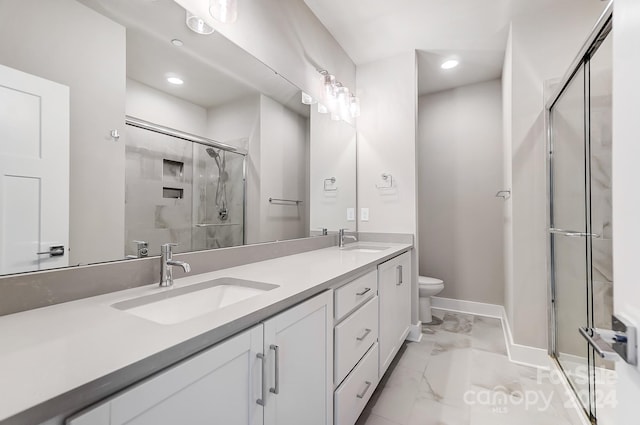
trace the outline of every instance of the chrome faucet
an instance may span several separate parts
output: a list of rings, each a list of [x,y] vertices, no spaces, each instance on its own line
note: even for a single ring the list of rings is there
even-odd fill
[[[191,269],[190,265],[185,262],[172,259],[173,252],[172,251],[172,247],[178,245],[173,243],[168,243],[161,245],[161,265],[160,280],[159,287],[169,287],[173,285],[173,277],[172,266],[178,266],[182,268],[185,273],[189,273]]]
[[[355,236],[349,235],[345,235],[345,230],[349,230],[347,229],[339,229],[339,234],[338,232],[339,238],[339,248],[344,248],[345,244],[345,239],[347,238],[352,239],[357,242],[357,238]]]

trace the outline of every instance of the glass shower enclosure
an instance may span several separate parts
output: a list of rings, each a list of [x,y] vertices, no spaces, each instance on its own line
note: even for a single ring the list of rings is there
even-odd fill
[[[611,9],[602,18],[562,84],[558,93],[547,105],[549,197],[550,323],[550,353],[557,362],[588,416],[594,423],[613,424],[611,410],[615,405],[615,364],[600,358],[579,333],[579,327],[595,327],[610,330],[613,310],[612,218],[611,197],[611,126],[612,66]]]
[[[246,152],[242,149],[127,116],[125,139],[126,172],[125,179],[125,253],[128,259],[158,255],[162,243],[177,243],[174,252],[183,252],[235,246],[245,244],[245,225]]]

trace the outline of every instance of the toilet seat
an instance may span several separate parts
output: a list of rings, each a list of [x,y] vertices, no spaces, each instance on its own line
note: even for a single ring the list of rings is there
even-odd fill
[[[423,276],[419,276],[419,285],[439,285],[444,284],[442,280],[436,278]]]

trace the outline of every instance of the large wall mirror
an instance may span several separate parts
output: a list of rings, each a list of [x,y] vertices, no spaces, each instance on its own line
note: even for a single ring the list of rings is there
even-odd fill
[[[188,13],[172,0],[0,0],[0,275],[158,255],[161,243],[176,242],[177,253],[304,237],[321,228],[356,228],[347,218],[355,207],[355,128],[344,122],[334,121],[301,102],[300,89],[216,32],[205,34],[209,28],[193,16],[190,30]]]

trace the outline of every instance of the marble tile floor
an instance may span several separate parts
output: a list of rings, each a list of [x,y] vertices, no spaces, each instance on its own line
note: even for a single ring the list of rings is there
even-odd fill
[[[424,326],[421,343],[406,342],[377,388],[356,425],[568,425],[579,425],[579,419],[573,410],[563,387],[549,371],[520,365],[510,362],[508,358],[501,320],[434,309],[433,314],[442,319],[444,323],[434,326]]]

